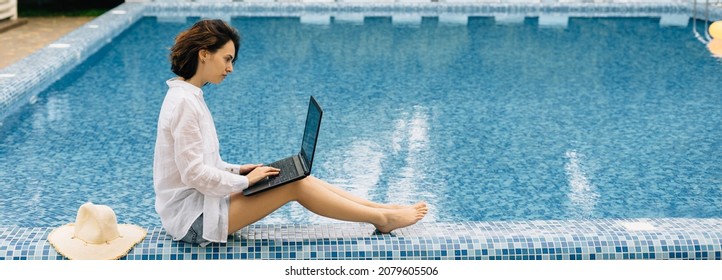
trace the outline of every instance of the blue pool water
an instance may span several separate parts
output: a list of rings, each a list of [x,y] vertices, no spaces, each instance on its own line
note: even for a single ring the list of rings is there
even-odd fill
[[[702,44],[693,37],[691,28],[662,28],[657,18],[571,18],[567,28],[542,28],[530,17],[523,24],[497,25],[492,18],[471,17],[467,25],[448,25],[426,17],[419,25],[396,25],[389,17],[367,18],[362,24],[333,22],[329,25],[301,24],[298,18],[232,18],[244,38],[235,71],[223,84],[205,87],[206,99],[215,118],[224,159],[230,162],[268,162],[298,151],[308,95],[315,95],[325,111],[313,174],[370,200],[399,203],[427,200],[433,209],[426,221],[471,221],[660,217],[722,217],[722,99],[719,92],[721,61],[711,57]],[[13,115],[5,119],[0,127],[0,212],[0,225],[56,226],[73,220],[78,206],[87,201],[112,206],[121,222],[132,222],[146,227],[161,224],[153,210],[152,159],[157,114],[166,89],[165,80],[172,77],[166,57],[174,36],[193,22],[164,23],[150,17],[144,18]],[[327,221],[290,204],[261,223],[303,223]]]

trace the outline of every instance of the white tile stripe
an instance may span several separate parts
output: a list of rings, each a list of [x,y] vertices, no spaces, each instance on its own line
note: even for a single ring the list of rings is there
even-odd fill
[[[68,48],[72,45],[65,43],[53,43],[48,45],[49,48],[56,48],[60,49],[64,48]]]

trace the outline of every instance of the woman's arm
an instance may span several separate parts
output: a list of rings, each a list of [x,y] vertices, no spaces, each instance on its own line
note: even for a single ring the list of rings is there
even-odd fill
[[[241,191],[249,186],[248,178],[230,173],[222,169],[204,164],[204,148],[203,137],[200,126],[200,112],[198,107],[193,105],[191,100],[185,99],[181,99],[174,109],[170,128],[174,141],[175,161],[180,173],[182,182],[187,185],[195,188],[205,195],[222,196]]]

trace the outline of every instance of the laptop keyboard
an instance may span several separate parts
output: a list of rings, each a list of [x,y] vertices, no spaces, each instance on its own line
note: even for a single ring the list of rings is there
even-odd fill
[[[282,160],[271,163],[269,166],[277,168],[281,170],[279,175],[275,176],[271,178],[271,183],[278,181],[284,181],[287,179],[295,177],[298,175],[294,163],[293,158],[287,158]]]

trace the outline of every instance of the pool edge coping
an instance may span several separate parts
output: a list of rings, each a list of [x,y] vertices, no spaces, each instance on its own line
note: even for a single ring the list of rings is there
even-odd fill
[[[475,222],[424,222],[383,235],[374,235],[372,226],[359,223],[308,224],[304,225],[293,224],[283,225],[253,224],[232,235],[226,244],[217,243],[202,247],[172,240],[161,227],[147,228],[148,236],[120,260],[218,260],[241,259],[270,260],[619,260],[636,259],[659,260],[720,260],[722,252],[722,219],[658,218],[639,218],[634,219],[562,220]],[[46,240],[51,228],[0,227],[0,260],[64,260]]]

